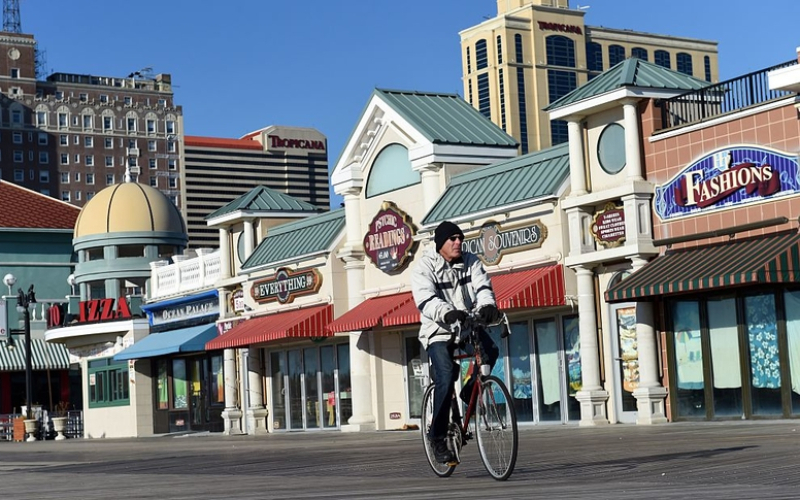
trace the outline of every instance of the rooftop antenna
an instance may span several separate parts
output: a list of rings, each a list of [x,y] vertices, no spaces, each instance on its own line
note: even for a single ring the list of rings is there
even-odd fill
[[[21,28],[21,23],[19,7],[19,0],[3,0],[3,31],[13,33],[22,33]]]

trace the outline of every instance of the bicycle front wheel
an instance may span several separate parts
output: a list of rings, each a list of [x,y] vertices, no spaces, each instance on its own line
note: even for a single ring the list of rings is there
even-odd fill
[[[475,417],[475,426],[479,451],[483,463],[486,469],[492,477],[498,480],[505,480],[513,473],[518,451],[518,433],[516,415],[512,400],[507,389],[502,381],[495,376],[484,377],[481,383]]]
[[[428,462],[435,474],[440,477],[447,477],[451,475],[455,469],[456,465],[450,465],[438,462],[435,457],[433,443],[429,437],[429,433],[432,423],[434,411],[434,385],[430,384],[426,390],[422,401],[421,424],[421,431],[424,448]]]

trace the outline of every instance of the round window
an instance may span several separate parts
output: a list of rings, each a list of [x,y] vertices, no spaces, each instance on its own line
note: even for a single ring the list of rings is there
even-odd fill
[[[624,167],[626,163],[625,142],[625,132],[624,127],[616,123],[612,123],[605,127],[601,133],[598,141],[597,152],[598,159],[603,170],[610,174],[615,174],[621,171]]]

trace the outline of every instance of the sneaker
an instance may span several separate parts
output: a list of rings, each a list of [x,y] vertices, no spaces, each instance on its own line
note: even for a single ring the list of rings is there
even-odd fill
[[[444,439],[440,440],[433,441],[434,455],[437,462],[446,464],[453,461],[454,459],[452,452],[449,449],[445,440]]]
[[[459,394],[460,399],[466,404],[469,404],[473,388],[473,384],[467,382],[462,388]]]

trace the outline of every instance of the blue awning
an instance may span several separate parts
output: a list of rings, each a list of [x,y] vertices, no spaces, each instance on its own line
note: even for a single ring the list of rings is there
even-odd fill
[[[114,360],[120,361],[124,360],[146,358],[184,352],[197,352],[204,351],[206,343],[217,336],[217,328],[215,323],[197,326],[151,334],[128,348],[115,355]]]

